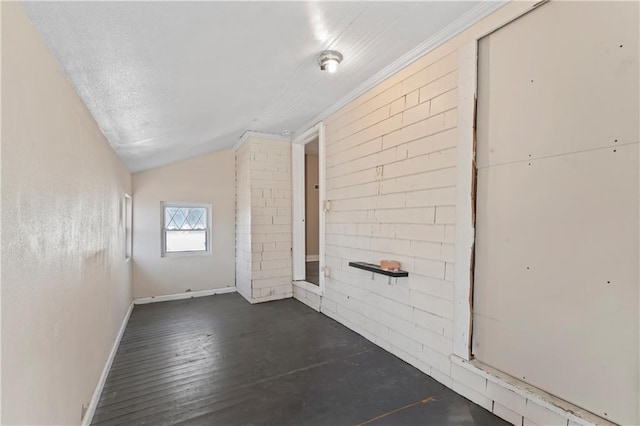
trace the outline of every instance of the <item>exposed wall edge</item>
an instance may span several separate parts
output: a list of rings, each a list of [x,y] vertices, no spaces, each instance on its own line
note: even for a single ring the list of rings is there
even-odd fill
[[[471,26],[509,2],[506,0],[484,0],[437,33],[420,44],[362,83],[332,105],[301,126],[293,134],[294,138],[340,109],[347,105],[401,70],[467,29]]]
[[[246,130],[236,144],[233,147],[234,151],[241,147],[248,138],[253,137],[263,139],[282,141],[291,141],[291,137],[270,133],[265,133],[256,131]]]
[[[81,423],[82,426],[89,426],[91,423],[107,378],[109,372],[114,360],[118,348],[126,327],[134,306],[134,302],[132,302],[124,318],[111,350],[107,359],[101,375],[97,384],[86,412]]]
[[[486,379],[527,399],[532,401],[550,411],[554,413],[568,418],[570,421],[583,426],[594,425],[615,426],[615,424],[594,414],[522,381],[514,377],[493,368],[485,364],[478,360],[467,361],[453,354],[450,361]]]
[[[295,287],[299,288],[317,295],[322,297],[322,292],[318,285],[303,280],[301,281],[292,281],[292,285]]]
[[[133,303],[137,305],[169,301],[187,299],[191,298],[208,296],[218,294],[223,294],[235,292],[238,290],[234,285],[233,287],[225,287],[216,289],[179,293],[175,294],[140,298],[135,299]]]

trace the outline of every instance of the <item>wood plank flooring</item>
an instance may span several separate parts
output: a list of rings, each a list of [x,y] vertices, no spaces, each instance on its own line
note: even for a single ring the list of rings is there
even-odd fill
[[[310,262],[306,262],[305,266],[306,270],[305,281],[316,285],[320,285],[319,276],[319,261],[312,261]]]
[[[93,419],[93,425],[361,425],[507,425],[502,420],[453,392],[409,365],[336,322],[293,299],[251,305],[236,293],[136,306],[127,327]]]

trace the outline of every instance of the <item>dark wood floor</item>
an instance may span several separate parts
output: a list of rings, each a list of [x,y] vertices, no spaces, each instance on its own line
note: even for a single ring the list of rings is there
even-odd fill
[[[336,322],[293,299],[252,305],[235,293],[192,299],[135,306],[93,418],[94,425],[332,425],[507,425],[502,420],[453,392],[409,365]]]
[[[310,262],[306,262],[306,272],[305,281],[309,282],[316,285],[320,285],[319,276],[319,261],[312,261]]]

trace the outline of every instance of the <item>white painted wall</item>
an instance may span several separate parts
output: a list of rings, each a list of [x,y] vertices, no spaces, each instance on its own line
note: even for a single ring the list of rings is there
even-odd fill
[[[292,297],[292,228],[291,145],[289,141],[264,140],[256,138],[251,141],[252,160],[251,165],[252,241],[252,300],[257,301],[266,301]]]
[[[133,175],[133,271],[134,297],[149,297],[235,286],[235,245],[234,226],[235,218],[234,151],[228,149]],[[187,202],[211,204],[211,252],[206,255],[161,257],[161,202]]]
[[[238,148],[236,153],[237,173],[237,201],[236,214],[238,221],[236,228],[236,236],[239,258],[238,268],[250,262],[250,273],[239,271],[238,291],[251,303],[255,303],[292,297],[293,293],[292,280],[292,232],[291,141],[264,139],[256,136],[247,138]],[[250,257],[246,250],[248,243],[251,247]],[[246,205],[250,196],[250,206]]]
[[[131,263],[125,261],[125,233],[122,212],[123,195],[131,190],[131,175],[109,145],[84,105],[29,22],[19,2],[2,2],[2,9],[2,324],[2,424],[80,424],[83,405],[88,405],[116,336],[131,302]]]
[[[251,143],[248,141],[237,149],[235,156],[236,174],[236,257],[235,261],[236,269],[236,284],[238,292],[247,300],[251,300],[252,294],[251,284],[252,274],[251,218],[251,154],[250,149]]]

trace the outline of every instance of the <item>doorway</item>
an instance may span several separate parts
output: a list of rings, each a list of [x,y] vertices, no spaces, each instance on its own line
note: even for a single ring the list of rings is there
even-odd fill
[[[316,138],[304,146],[305,154],[304,164],[305,168],[305,246],[305,281],[313,284],[319,286],[319,233],[319,146],[318,139]]]
[[[324,197],[324,130],[323,123],[319,123],[293,140],[292,147],[293,195],[293,284],[303,289],[319,295],[323,293],[325,272],[324,257],[324,228],[325,224]]]

